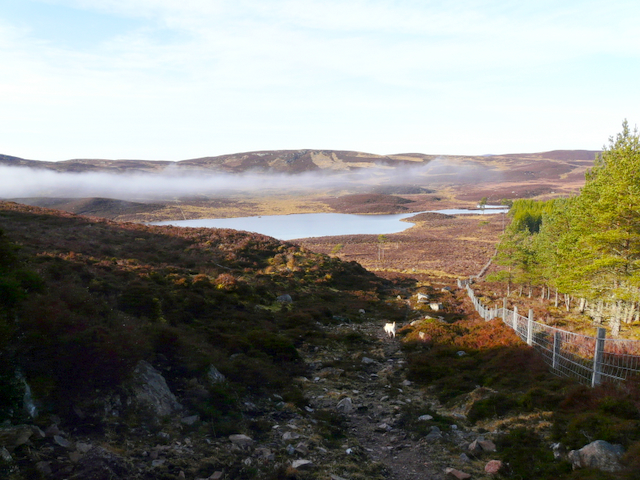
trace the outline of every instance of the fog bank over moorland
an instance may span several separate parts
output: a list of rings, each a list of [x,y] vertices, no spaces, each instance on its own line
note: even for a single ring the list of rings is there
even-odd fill
[[[70,198],[103,197],[125,200],[161,200],[199,195],[210,196],[222,196],[239,193],[296,193],[313,192],[362,186],[403,185],[420,185],[426,187],[443,183],[457,183],[480,182],[483,178],[496,180],[500,173],[475,165],[453,164],[443,159],[437,159],[416,165],[401,165],[396,167],[374,164],[370,167],[345,171],[328,171],[324,170],[291,174],[251,170],[235,174],[208,170],[186,170],[172,165],[155,173],[65,172],[26,167],[0,166],[0,198],[9,199],[40,197],[66,197]]]

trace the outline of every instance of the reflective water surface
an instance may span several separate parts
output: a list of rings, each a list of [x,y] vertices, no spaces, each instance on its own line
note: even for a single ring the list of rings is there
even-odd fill
[[[299,214],[210,219],[176,220],[152,223],[156,225],[169,225],[185,227],[227,228],[260,233],[282,240],[313,237],[364,234],[388,234],[400,232],[412,227],[413,223],[401,221],[424,212],[387,215],[370,215],[327,213]],[[483,210],[453,209],[437,210],[432,212],[452,215],[469,214],[494,214],[506,212],[507,208],[490,206]]]

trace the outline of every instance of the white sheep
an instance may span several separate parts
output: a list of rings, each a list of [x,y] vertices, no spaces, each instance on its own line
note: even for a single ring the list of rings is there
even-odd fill
[[[384,331],[386,332],[389,337],[391,337],[395,338],[396,332],[396,323],[395,321],[392,323],[386,323],[384,327]]]

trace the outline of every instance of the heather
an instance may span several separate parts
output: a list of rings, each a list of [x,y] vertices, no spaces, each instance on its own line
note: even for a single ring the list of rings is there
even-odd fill
[[[143,358],[171,367],[167,370],[168,382],[178,390],[187,390],[189,381],[213,364],[231,381],[230,389],[258,394],[273,391],[284,392],[285,400],[295,401],[301,396],[289,379],[305,370],[296,349],[310,338],[323,337],[317,326],[357,315],[358,310],[379,302],[378,297],[386,283],[353,262],[347,263],[260,235],[229,230],[191,229],[124,224],[3,203],[1,213],[2,291],[3,313],[0,324],[3,342],[2,373],[9,379],[16,367],[28,378],[35,397],[43,400],[44,409],[71,414],[72,408],[91,409],[91,400],[123,381],[136,363]],[[6,419],[16,399],[9,388],[1,399]],[[218,407],[201,404],[194,400],[194,407],[205,417]],[[295,301],[295,307],[277,298],[289,294]]]

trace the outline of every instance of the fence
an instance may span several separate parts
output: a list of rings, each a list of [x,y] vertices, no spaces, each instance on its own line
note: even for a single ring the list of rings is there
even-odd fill
[[[598,328],[598,335],[594,337],[574,333],[548,326],[534,321],[532,309],[527,316],[519,315],[517,306],[507,310],[506,299],[503,300],[503,306],[491,308],[483,305],[472,290],[468,280],[458,280],[458,288],[465,288],[478,313],[487,321],[497,318],[502,318],[503,322],[514,330],[521,339],[540,353],[546,362],[557,375],[574,378],[584,384],[594,386],[606,381],[622,381],[633,375],[640,374],[640,342],[631,340],[607,339],[605,328]]]

